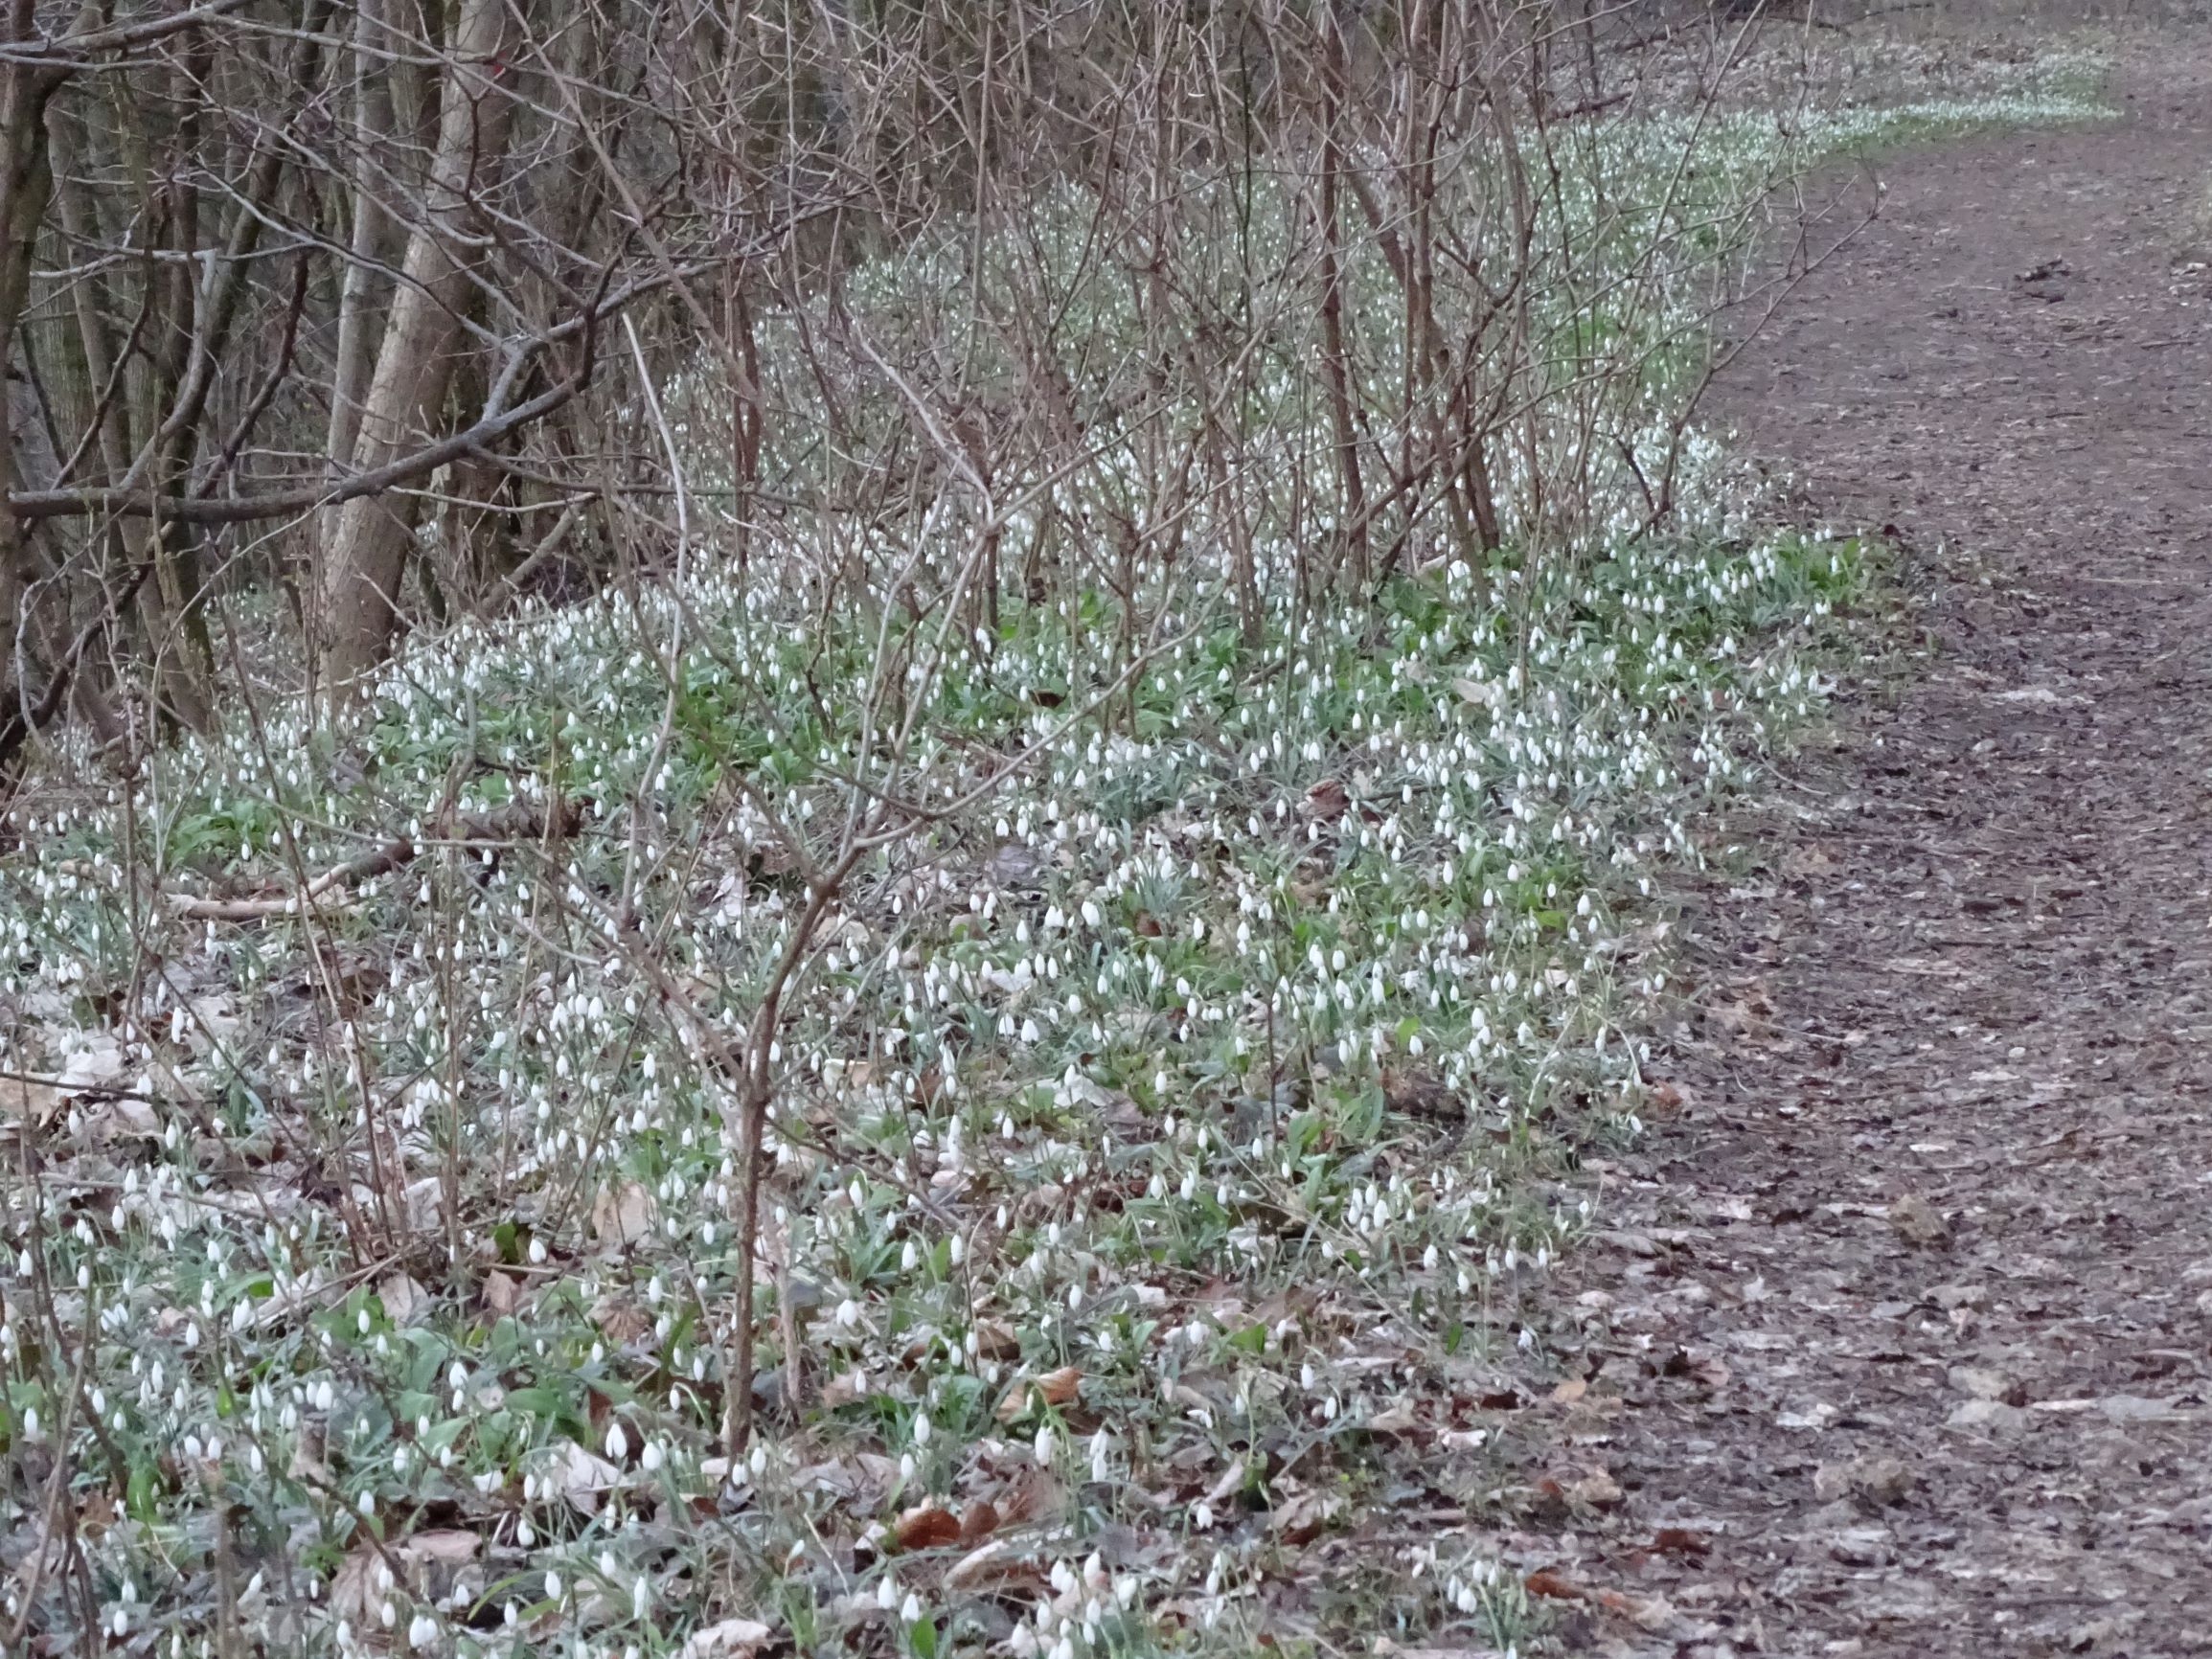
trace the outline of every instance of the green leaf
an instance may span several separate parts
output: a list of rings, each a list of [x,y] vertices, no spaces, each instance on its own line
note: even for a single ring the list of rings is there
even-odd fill
[[[128,1513],[142,1524],[151,1526],[157,1522],[159,1489],[156,1473],[151,1464],[140,1464],[131,1470],[125,1495],[125,1504]]]

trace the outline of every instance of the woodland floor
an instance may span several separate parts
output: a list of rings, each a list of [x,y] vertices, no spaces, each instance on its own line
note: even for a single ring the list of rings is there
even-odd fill
[[[1608,1469],[1619,1502],[1560,1502],[1545,1533],[1569,1650],[1623,1654],[2174,1655],[2212,1652],[2212,273],[2199,266],[2212,158],[2212,36],[2199,29],[2122,50],[2115,92],[2124,119],[2093,129],[2003,135],[1886,159],[1881,216],[1810,281],[1731,370],[1720,412],[1826,518],[1888,528],[1904,549],[1914,633],[1884,680],[1844,687],[1836,726],[1757,813],[1729,827],[1755,863],[1683,898],[1692,990],[1653,1068],[1676,1108],[1605,1175],[1607,1234],[1583,1254],[1562,1294],[1582,1332],[1562,1342],[1588,1393],[1551,1411],[1555,1470]]]

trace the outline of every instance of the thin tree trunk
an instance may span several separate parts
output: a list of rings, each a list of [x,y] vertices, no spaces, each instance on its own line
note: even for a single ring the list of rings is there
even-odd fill
[[[0,372],[12,362],[15,333],[27,295],[32,258],[53,186],[44,108],[59,80],[48,69],[0,59]],[[0,781],[12,772],[14,760],[31,733],[23,712],[35,691],[18,683],[16,641],[21,633],[22,610],[33,577],[28,529],[7,504],[8,492],[16,487],[18,471],[11,433],[0,444]],[[9,43],[34,39],[37,35],[34,0],[13,0],[0,28]]]
[[[335,471],[352,464],[360,429],[360,414],[376,362],[376,340],[371,311],[388,284],[381,270],[391,242],[389,219],[367,168],[391,141],[394,114],[382,0],[359,0],[355,10],[354,143],[359,172],[354,179],[350,254],[341,293],[326,451]]]
[[[468,349],[461,323],[472,296],[469,268],[455,255],[478,221],[473,193],[502,151],[513,101],[498,85],[507,11],[500,0],[463,0],[449,47],[424,223],[410,238],[396,296],[362,411],[352,467],[362,472],[393,461],[441,423],[458,354]],[[415,499],[395,493],[358,497],[343,505],[329,547],[320,597],[325,678],[332,689],[345,687],[381,660],[388,650],[397,620],[396,601],[415,528]]]

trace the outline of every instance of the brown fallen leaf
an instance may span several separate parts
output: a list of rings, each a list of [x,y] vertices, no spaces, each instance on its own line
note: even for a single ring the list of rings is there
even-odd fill
[[[394,1325],[404,1326],[428,1313],[429,1300],[427,1292],[405,1272],[394,1272],[380,1281],[377,1287],[384,1313]]]
[[[961,1515],[958,1541],[965,1545],[972,1545],[987,1537],[998,1528],[1000,1517],[996,1508],[990,1500],[979,1500],[969,1505]]]
[[[1571,1504],[1591,1509],[1604,1509],[1617,1506],[1625,1500],[1625,1491],[1608,1471],[1600,1469],[1566,1486],[1564,1494]]]
[[[623,1486],[622,1470],[571,1440],[558,1443],[553,1466],[547,1471],[570,1506],[587,1517],[597,1512],[602,1494]]]
[[[1341,1494],[1306,1491],[1296,1494],[1271,1512],[1269,1528],[1286,1542],[1295,1546],[1303,1546],[1320,1534],[1333,1520],[1347,1509],[1347,1501]]]
[[[482,1292],[485,1308],[495,1316],[512,1315],[519,1309],[522,1299],[522,1288],[519,1281],[494,1268],[487,1274]]]
[[[1337,779],[1330,778],[1321,781],[1307,790],[1305,797],[1305,808],[1308,814],[1321,821],[1333,821],[1343,816],[1350,805],[1348,794],[1343,784]]]
[[[1538,1569],[1523,1579],[1524,1588],[1531,1596],[1583,1602],[1630,1620],[1640,1627],[1653,1632],[1663,1630],[1676,1623],[1677,1616],[1675,1607],[1662,1597],[1645,1596],[1583,1584],[1553,1569]]]
[[[1205,1493],[1203,1501],[1210,1506],[1222,1504],[1244,1488],[1247,1467],[1245,1460],[1240,1457],[1233,1460]]]
[[[995,1416],[1001,1423],[1010,1424],[1038,1410],[1064,1405],[1075,1399],[1082,1376],[1081,1369],[1071,1364],[1035,1378],[1017,1378],[1000,1403]]]
[[[117,1097],[97,1102],[84,1113],[73,1139],[80,1146],[96,1147],[129,1138],[160,1140],[164,1126],[152,1106],[144,1101],[127,1097]]]
[[[1393,1437],[1414,1438],[1425,1435],[1428,1427],[1419,1418],[1410,1404],[1402,1401],[1378,1414],[1369,1420],[1366,1426],[1370,1433]]]
[[[893,1537],[899,1550],[907,1551],[938,1547],[960,1541],[962,1530],[961,1521],[948,1511],[934,1504],[924,1504],[907,1509],[899,1515],[893,1530]]]
[[[80,1536],[91,1538],[99,1537],[111,1528],[120,1515],[115,1499],[106,1489],[95,1489],[84,1495],[78,1508],[78,1526]]]
[[[775,1634],[771,1626],[754,1620],[733,1617],[695,1630],[680,1648],[679,1659],[747,1659]]]
[[[1013,1527],[1027,1524],[1042,1524],[1058,1519],[1066,1509],[1067,1495],[1060,1481],[1048,1469],[1031,1465],[1021,1471],[998,1497],[997,1506],[1002,1526]]]
[[[26,1119],[41,1126],[47,1125],[59,1116],[71,1096],[52,1080],[19,1075],[0,1081],[0,1109],[19,1119]]]
[[[435,1529],[413,1534],[401,1542],[399,1549],[402,1554],[422,1560],[456,1564],[473,1558],[483,1541],[475,1533],[455,1529]]]
[[[1705,1535],[1691,1529],[1676,1527],[1661,1527],[1655,1534],[1650,1548],[1654,1553],[1665,1555],[1702,1556],[1710,1552],[1710,1541]]]
[[[949,1593],[988,1591],[997,1594],[1042,1591],[1050,1583],[1045,1570],[1034,1559],[1015,1556],[1010,1539],[996,1538],[985,1543],[957,1561],[945,1575],[942,1587]]]
[[[602,1295],[589,1309],[589,1317],[608,1342],[619,1345],[634,1341],[651,1328],[652,1320],[639,1304],[613,1291]]]
[[[1944,1216],[1926,1197],[1918,1193],[1907,1193],[1888,1205],[1888,1217],[1894,1230],[1909,1243],[1926,1248],[1937,1247],[1950,1241],[1950,1230]]]
[[[338,1565],[331,1583],[329,1606],[332,1617],[375,1624],[378,1608],[386,1602],[397,1579],[377,1550],[364,1542],[350,1550]]]
[[[1894,1506],[1908,1496],[1918,1478],[1911,1468],[1896,1457],[1873,1457],[1818,1466],[1813,1482],[1815,1496],[1825,1502],[1852,1496],[1874,1508]]]
[[[653,1202],[650,1193],[639,1181],[629,1180],[602,1187],[594,1199],[591,1211],[592,1231],[603,1244],[619,1246],[634,1244],[646,1237],[653,1221]]]

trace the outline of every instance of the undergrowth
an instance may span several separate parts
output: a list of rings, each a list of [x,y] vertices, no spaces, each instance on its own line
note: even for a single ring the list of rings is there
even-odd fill
[[[1758,529],[1699,446],[1673,526],[1541,561],[1443,562],[1332,610],[1270,602],[1254,637],[1203,583],[1155,597],[1140,674],[1117,676],[1097,648],[1127,606],[1103,591],[1004,610],[904,687],[922,793],[839,892],[777,1030],[758,1375],[730,1377],[731,1102],[707,1051],[744,1025],[806,895],[790,849],[855,801],[843,757],[867,751],[878,642],[815,636],[761,579],[716,566],[405,652],[369,711],[333,726],[286,702],[162,756],[130,784],[49,795],[0,876],[0,976],[18,1163],[4,1296],[11,1624],[101,1628],[151,1652],[736,1653],[796,1651],[1090,1653],[1515,1647],[1539,1630],[1489,1538],[1516,1481],[1495,1431],[1518,1402],[1500,1358],[1589,1216],[1575,1161],[1638,1131],[1644,1019],[1668,954],[1653,881],[1696,853],[1695,822],[1819,704],[1829,619],[1861,600],[1867,558],[1856,539]],[[1818,144],[1881,132],[2061,112],[2042,104],[1854,116]],[[726,1389],[757,1400],[762,1429],[735,1465],[722,1451]],[[358,858],[356,876],[300,905],[308,878]]]

